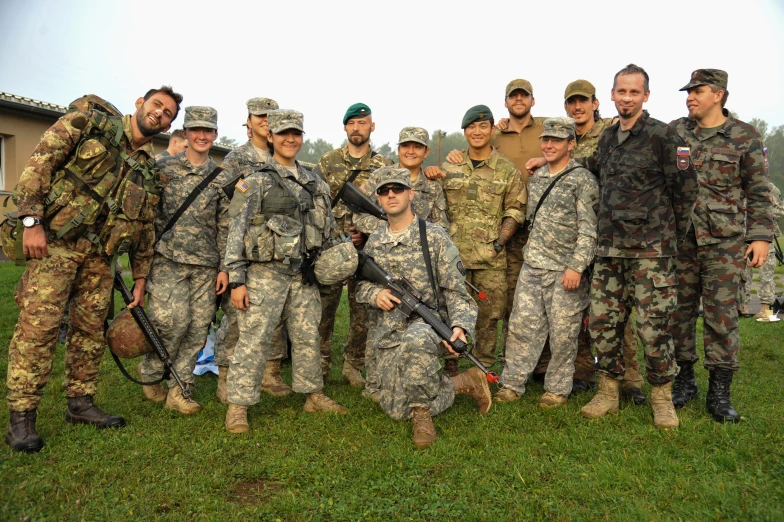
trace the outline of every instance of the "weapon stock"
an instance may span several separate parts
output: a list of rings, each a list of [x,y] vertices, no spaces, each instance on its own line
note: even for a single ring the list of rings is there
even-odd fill
[[[387,221],[387,213],[375,202],[352,183],[346,183],[343,188],[340,197],[348,209],[355,213],[362,213],[369,214],[379,219]]]
[[[490,371],[469,351],[466,343],[459,339],[450,341],[453,333],[451,328],[442,322],[439,316],[426,306],[422,298],[422,294],[405,278],[395,279],[376,263],[373,257],[359,251],[360,258],[358,272],[364,278],[388,288],[401,302],[398,307],[408,318],[413,312],[418,315],[430,326],[434,329],[439,336],[451,346],[454,351],[466,357],[484,373],[489,383],[498,383],[498,375]]]
[[[131,314],[142,331],[145,337],[153,348],[159,358],[164,364],[165,369],[164,378],[166,378],[166,374],[170,373],[174,378],[181,389],[185,398],[190,398],[190,390],[184,385],[173,366],[171,358],[163,343],[148,317],[143,307],[137,306],[131,309]],[[134,298],[131,292],[128,288],[119,271],[114,275],[114,287],[121,293],[123,300],[127,305],[133,302]]]

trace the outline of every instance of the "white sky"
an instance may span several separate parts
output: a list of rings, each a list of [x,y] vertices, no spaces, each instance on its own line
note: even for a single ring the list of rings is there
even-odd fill
[[[361,100],[371,107],[376,125],[373,143],[396,142],[400,128],[410,125],[458,132],[463,114],[471,106],[482,103],[502,118],[505,85],[515,77],[533,82],[536,116],[563,115],[563,90],[572,79],[586,78],[596,86],[604,117],[616,114],[609,97],[614,73],[631,61],[645,68],[651,76],[651,95],[646,108],[664,122],[685,114],[685,94],[678,91],[697,67],[720,68],[729,71],[729,108],[746,120],[759,116],[773,125],[784,124],[784,0],[667,0],[636,2],[555,0],[545,2],[488,0],[440,2],[426,0],[364,1],[178,1],[0,0],[0,90],[63,105],[87,92],[106,97],[125,112],[133,112],[133,102],[149,88],[168,83],[185,96],[184,105],[209,105],[218,109],[220,133],[245,142],[246,99],[256,96],[273,97],[283,107],[304,112],[306,138],[322,138],[337,146],[345,139],[341,119],[348,105]],[[182,112],[174,126],[182,125]]]

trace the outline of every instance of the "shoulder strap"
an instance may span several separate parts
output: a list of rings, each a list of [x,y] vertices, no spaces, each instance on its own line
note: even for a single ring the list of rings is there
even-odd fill
[[[337,203],[341,198],[345,190],[345,185],[349,183],[353,183],[353,182],[361,171],[359,170],[352,170],[350,175],[339,191],[334,199],[331,203],[331,209],[335,207]]]
[[[426,232],[426,224],[424,220],[418,217],[418,222],[420,239],[427,272],[430,283],[436,303],[438,303],[439,297],[434,277],[430,252]]]
[[[200,182],[191,192],[186,199],[168,221],[160,235],[156,239],[156,243],[173,227],[182,215],[207,186],[218,176],[223,169],[222,167],[216,167],[213,171]]]
[[[566,170],[557,176],[550,184],[542,195],[539,201],[531,218],[531,230],[535,221],[536,216],[541,206],[551,191],[559,180],[569,173],[575,170],[581,166],[577,166]]]

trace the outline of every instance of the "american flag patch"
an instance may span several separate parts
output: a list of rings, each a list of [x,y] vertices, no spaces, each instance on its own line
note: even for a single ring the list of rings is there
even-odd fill
[[[240,178],[236,184],[235,187],[236,188],[243,194],[248,191],[250,187],[248,183],[243,179],[245,178]]]
[[[680,156],[690,156],[690,148],[688,147],[678,147],[677,150],[677,155]]]

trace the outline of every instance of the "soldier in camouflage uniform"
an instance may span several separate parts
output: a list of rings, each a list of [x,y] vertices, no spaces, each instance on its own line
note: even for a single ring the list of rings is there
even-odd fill
[[[407,318],[394,306],[401,302],[388,289],[364,279],[357,286],[357,300],[379,309],[369,342],[375,346],[378,359],[378,402],[392,419],[413,419],[412,443],[421,449],[432,444],[436,436],[431,417],[452,405],[456,392],[470,395],[478,402],[480,414],[489,411],[492,401],[487,383],[482,372],[475,367],[453,378],[440,374],[439,354],[442,345],[436,331],[415,314]],[[422,292],[425,303],[437,310],[444,323],[452,328],[452,340],[459,339],[466,341],[466,334],[472,334],[478,309],[464,286],[464,273],[457,248],[442,228],[426,221],[424,233],[434,273],[428,274],[420,231],[420,220],[412,211],[412,192],[409,170],[401,168],[384,168],[377,171],[376,193],[383,209],[388,213],[389,223],[377,228],[369,238],[365,251],[386,271],[394,277],[406,277],[414,287]]]
[[[306,412],[329,411],[344,414],[347,410],[322,393],[324,383],[321,375],[318,333],[321,305],[312,265],[316,255],[335,232],[335,223],[330,210],[329,186],[296,162],[296,155],[302,147],[303,114],[290,110],[276,110],[269,113],[270,138],[273,144],[273,156],[261,170],[237,182],[229,213],[231,217],[226,253],[233,304],[237,308],[240,336],[230,362],[227,383],[229,406],[226,418],[226,428],[231,434],[250,431],[247,419],[247,407],[259,402],[262,369],[269,354],[272,334],[279,323],[284,322],[292,342],[292,387],[295,392],[308,394],[304,408]]]
[[[179,129],[175,129],[171,134],[167,149],[156,155],[155,158],[157,160],[172,156],[174,156],[187,149],[188,145],[187,139],[183,130]]]
[[[585,164],[600,180],[600,208],[598,214],[598,246],[591,291],[590,331],[597,353],[600,376],[599,391],[582,410],[584,417],[595,418],[617,412],[619,384],[625,373],[625,364],[622,354],[624,329],[634,306],[639,335],[645,352],[647,377],[653,388],[651,400],[655,426],[666,429],[679,426],[679,422],[671,401],[672,380],[677,373],[670,327],[670,316],[676,308],[677,293],[674,257],[677,253],[677,245],[686,233],[697,194],[696,175],[688,161],[681,161],[678,153],[683,141],[667,125],[650,117],[642,108],[649,95],[648,74],[641,68],[632,64],[615,74],[612,96],[621,119],[602,133],[597,149]]]
[[[50,376],[60,320],[67,305],[71,301],[70,326],[66,344],[65,389],[68,405],[65,421],[95,424],[99,428],[125,426],[123,418],[105,414],[93,404],[101,358],[105,350],[103,324],[108,314],[113,282],[107,244],[98,238],[116,238],[115,231],[134,230],[129,237],[132,274],[135,281],[132,306],[141,305],[152,258],[154,237],[153,222],[158,196],[135,184],[144,175],[152,174],[151,183],[157,182],[157,171],[145,169],[154,164],[151,140],[155,134],[168,130],[178,111],[182,97],[169,88],[153,89],[136,101],[136,113],[114,120],[117,124],[118,149],[129,157],[127,161],[107,150],[98,135],[82,135],[85,130],[95,129],[92,123],[106,114],[95,111],[69,111],[45,132],[25,168],[15,192],[19,215],[24,224],[23,251],[29,262],[14,295],[20,311],[8,353],[7,398],[11,413],[6,442],[17,451],[39,451],[44,445],[36,430],[36,411]],[[55,199],[49,197],[58,182],[69,178],[61,177],[64,167],[81,172],[84,179],[93,175],[95,180],[109,179],[110,173],[119,172],[115,186],[125,187],[126,193],[111,205],[102,205],[93,224],[76,227],[59,239],[55,231],[64,229],[61,214],[93,201],[91,195],[72,186]],[[118,220],[110,207],[128,219]]]
[[[339,234],[351,234],[352,240],[357,248],[361,248],[367,236],[356,228],[352,212],[339,199],[339,194],[344,185],[350,180],[358,187],[365,183],[372,172],[378,168],[391,164],[391,161],[370,149],[370,135],[375,127],[369,107],[361,102],[349,107],[342,119],[348,140],[347,146],[329,152],[323,156],[315,167],[314,172],[329,184],[333,205],[333,210]],[[357,304],[355,299],[356,283],[353,279],[348,282],[348,293],[350,313],[349,333],[344,352],[343,377],[354,387],[362,387],[365,383],[360,372],[364,366],[365,348],[367,337],[367,307]],[[332,341],[335,319],[343,288],[343,283],[321,288],[322,315],[319,327],[322,373],[326,382],[331,366]]]
[[[529,179],[527,221],[531,230],[524,254],[525,262],[521,271],[508,330],[505,364],[501,380],[503,387],[494,397],[500,401],[517,400],[525,391],[525,382],[537,363],[549,334],[551,353],[544,384],[545,392],[538,405],[543,408],[563,406],[571,392],[578,338],[583,322],[583,313],[589,303],[589,278],[582,273],[592,263],[596,250],[596,232],[599,192],[596,178],[569,156],[575,142],[574,121],[569,118],[545,119],[541,149],[548,164],[535,172]],[[552,189],[543,200],[543,195],[550,185]]]
[[[759,296],[761,308],[755,317],[763,321],[767,321],[772,312],[771,308],[774,302],[776,296],[774,275],[777,262],[774,250],[774,245],[771,244],[769,253],[764,265],[759,268],[760,287]],[[773,212],[774,238],[780,237],[781,233],[779,226],[776,220],[784,216],[784,203],[781,192],[776,186],[771,183],[771,201],[773,208]]]
[[[225,292],[228,284],[227,270],[223,262],[227,236],[229,199],[223,188],[228,182],[228,173],[218,167],[208,154],[218,135],[217,111],[210,107],[185,107],[184,129],[190,146],[184,152],[158,161],[164,188],[155,222],[157,242],[147,290],[150,296],[148,312],[172,358],[173,367],[186,385],[192,387],[197,356],[204,344],[216,307],[216,296]],[[187,415],[202,410],[197,401],[184,397],[180,386],[171,378],[167,396],[160,384],[142,387],[145,397],[154,402],[166,400],[165,407]],[[150,382],[164,376],[164,364],[155,353],[146,354],[138,369],[143,381]],[[216,170],[221,171],[198,195],[173,224],[172,217],[202,182]]]
[[[222,165],[228,172],[229,186],[227,192],[233,195],[233,187],[241,177],[246,177],[258,170],[269,160],[270,152],[268,137],[268,112],[280,108],[275,100],[264,98],[252,98],[247,101],[248,118],[246,123],[250,136],[248,142],[230,152],[224,159]],[[219,373],[216,395],[222,403],[228,404],[226,388],[226,377],[228,372],[229,358],[233,353],[239,334],[237,322],[237,311],[231,304],[230,292],[225,292],[221,304],[224,315],[216,335],[215,352],[215,363],[218,367]],[[274,396],[288,396],[292,390],[280,377],[280,361],[285,358],[287,349],[284,328],[280,325],[274,332],[269,356],[262,381],[262,390]]]
[[[738,422],[740,417],[730,403],[730,388],[733,375],[739,368],[738,356],[739,342],[737,298],[741,272],[748,256],[750,266],[759,267],[765,263],[773,236],[773,225],[769,180],[764,163],[763,146],[759,133],[752,126],[733,117],[724,107],[727,97],[727,72],[715,69],[701,69],[693,72],[689,83],[681,89],[688,91],[687,104],[689,116],[674,121],[669,124],[687,143],[685,161],[693,164],[698,174],[699,192],[690,227],[677,257],[679,293],[677,310],[673,317],[673,337],[676,347],[676,358],[681,370],[675,385],[673,399],[676,407],[682,407],[698,392],[693,367],[698,358],[696,351],[696,325],[700,296],[703,302],[705,365],[710,374],[707,408],[717,422]],[[745,224],[742,201],[745,196]]]
[[[497,322],[504,318],[507,290],[505,245],[524,221],[527,193],[521,173],[510,160],[496,151],[490,144],[493,128],[493,116],[489,108],[481,105],[470,108],[463,118],[462,124],[469,148],[463,160],[456,164],[445,162],[441,168],[445,174],[443,186],[446,194],[450,236],[459,248],[461,257],[468,271],[466,280],[488,294],[488,300],[480,301],[473,354],[486,366],[491,366],[495,361]]]

